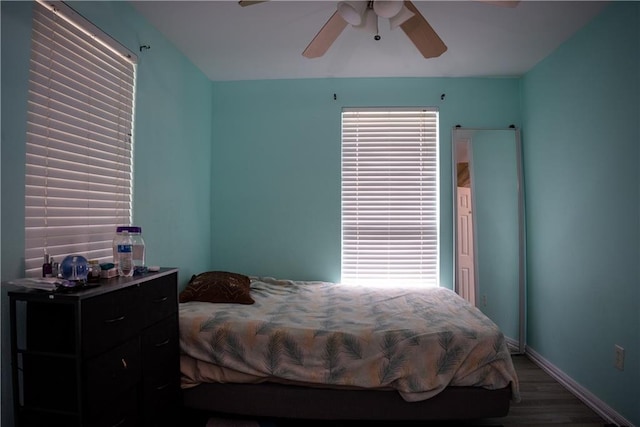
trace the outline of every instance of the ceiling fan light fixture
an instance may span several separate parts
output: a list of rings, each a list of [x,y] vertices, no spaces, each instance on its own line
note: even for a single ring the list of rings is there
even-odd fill
[[[373,9],[367,9],[364,15],[364,19],[361,25],[354,27],[359,30],[363,30],[369,33],[374,34],[378,34],[378,16]]]
[[[413,17],[414,13],[405,6],[403,5],[399,12],[393,17],[389,18],[390,26],[392,30],[397,28],[404,23]]]
[[[337,11],[340,16],[348,23],[354,26],[359,26],[363,24],[363,17],[368,5],[368,1],[340,1],[337,6]]]
[[[379,17],[388,19],[393,17],[399,14],[404,6],[403,1],[393,0],[377,0],[373,2],[373,8],[375,12]]]

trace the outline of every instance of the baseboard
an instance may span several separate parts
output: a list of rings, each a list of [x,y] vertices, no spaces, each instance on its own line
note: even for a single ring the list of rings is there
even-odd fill
[[[509,337],[505,336],[505,341],[507,345],[507,346],[512,354],[516,354],[520,353],[519,342],[516,340]]]
[[[626,419],[612,408],[588,390],[576,382],[562,371],[543,357],[528,345],[525,350],[525,355],[543,370],[552,377],[606,421],[619,426],[626,426],[633,427],[632,423]]]

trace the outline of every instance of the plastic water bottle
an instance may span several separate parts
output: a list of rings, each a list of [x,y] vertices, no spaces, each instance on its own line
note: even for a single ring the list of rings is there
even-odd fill
[[[134,274],[141,274],[146,272],[145,255],[145,243],[142,234],[142,228],[138,226],[118,226],[116,230],[116,235],[113,241],[113,259],[118,268],[119,275],[124,276],[130,276]],[[133,273],[129,274],[122,274],[120,266],[120,259],[121,257],[119,247],[120,242],[125,242],[126,245],[131,245],[131,262]],[[124,269],[128,272],[129,264],[127,264]],[[127,253],[124,257],[128,260],[130,255]],[[122,249],[128,249],[127,247]]]
[[[133,253],[133,241],[130,236],[128,230],[119,230],[116,242],[114,242],[117,256],[118,272],[119,276],[129,277],[133,276],[134,272]]]

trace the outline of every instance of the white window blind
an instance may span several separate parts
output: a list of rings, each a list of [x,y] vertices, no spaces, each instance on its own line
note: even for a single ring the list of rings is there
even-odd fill
[[[438,110],[420,108],[416,109],[344,109],[342,115],[342,282],[360,284],[438,286],[439,231],[438,184]]]
[[[43,2],[34,4],[28,103],[26,154],[25,223],[25,268],[27,277],[40,275],[45,250],[58,261],[71,254],[80,254],[90,259],[111,260],[113,236],[117,225],[129,225],[131,218],[132,159],[132,128],[135,67],[135,57],[63,3],[57,2]]]

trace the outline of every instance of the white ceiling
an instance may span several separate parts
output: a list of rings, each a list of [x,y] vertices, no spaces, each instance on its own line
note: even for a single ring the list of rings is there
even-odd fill
[[[449,48],[438,58],[424,59],[401,29],[390,31],[387,20],[380,19],[379,29],[382,39],[376,42],[372,35],[348,26],[325,55],[315,59],[307,59],[300,54],[336,9],[337,1],[272,1],[241,8],[236,1],[132,1],[133,5],[140,13],[213,81],[345,77],[455,77],[478,76],[518,76],[525,73],[599,13],[606,3],[594,1],[524,1],[514,8],[502,7],[476,1],[413,1],[416,6]]]

